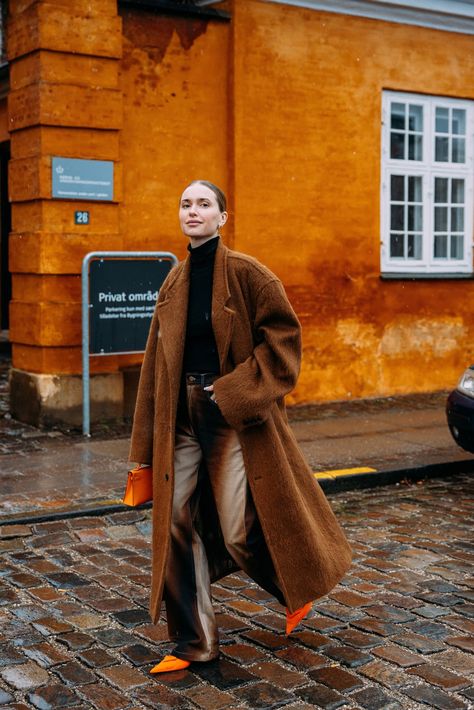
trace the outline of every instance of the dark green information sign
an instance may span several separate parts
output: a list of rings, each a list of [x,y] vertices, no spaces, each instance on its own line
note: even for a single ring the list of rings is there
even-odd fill
[[[89,273],[89,321],[90,327],[89,354],[110,354],[144,352],[151,320],[160,287],[173,264],[170,259],[115,259],[98,259],[90,262]]]

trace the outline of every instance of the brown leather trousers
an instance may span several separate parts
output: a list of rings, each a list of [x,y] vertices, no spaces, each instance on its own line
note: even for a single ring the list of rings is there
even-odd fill
[[[171,529],[171,540],[164,594],[170,639],[177,644],[173,655],[191,661],[209,661],[218,655],[218,630],[211,599],[209,567],[204,544],[195,525],[204,475],[208,477],[211,488],[226,549],[238,567],[271,594],[284,603],[270,556],[263,536],[247,481],[241,449],[237,433],[227,424],[218,407],[200,384],[186,384],[183,388],[178,411],[175,446],[175,483]]]

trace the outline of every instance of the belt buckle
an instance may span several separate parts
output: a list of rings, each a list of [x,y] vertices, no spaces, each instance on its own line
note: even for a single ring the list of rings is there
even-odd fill
[[[198,384],[202,386],[206,386],[207,382],[208,382],[210,377],[212,377],[212,373],[197,373],[195,374],[188,374],[186,377],[188,383],[193,384]]]

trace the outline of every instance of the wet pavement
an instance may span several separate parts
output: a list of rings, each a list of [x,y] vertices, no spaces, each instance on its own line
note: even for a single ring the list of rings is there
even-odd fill
[[[448,471],[465,472],[474,470],[474,457],[458,447],[449,434],[444,411],[446,392],[393,398],[305,406],[289,409],[289,418],[297,440],[313,471],[319,472],[321,483],[327,492],[364,485],[376,485]],[[93,425],[91,439],[84,438],[79,430],[64,430],[43,431],[13,420],[8,411],[8,358],[0,358],[0,522],[42,515],[79,514],[83,511],[120,505],[125,485],[129,444],[130,422],[114,423],[103,422]],[[368,467],[373,470],[370,476],[353,475],[358,467]]]
[[[111,423],[103,422],[95,425],[92,439],[85,439],[80,430],[67,428],[47,430],[42,430],[13,419],[9,411],[8,373],[10,365],[10,359],[0,353],[0,524],[12,516],[60,510],[79,510],[87,507],[120,502],[126,477],[128,441],[130,430],[130,422]]]
[[[473,469],[474,457],[458,448],[449,436],[444,413],[445,393],[390,399],[300,407],[290,411],[291,426],[310,464],[326,487],[342,468],[342,479],[361,482],[353,467],[373,467],[371,485],[387,481],[386,475],[400,474],[401,484],[328,495],[352,542],[355,553],[354,567],[332,594],[316,603],[313,615],[288,640],[284,635],[284,610],[242,574],[227,577],[213,587],[221,634],[221,659],[168,676],[151,677],[147,671],[170,649],[164,619],[155,627],[148,617],[150,510],[119,510],[127,468],[129,423],[94,425],[91,440],[72,430],[42,431],[13,420],[8,413],[7,359],[0,360],[0,706],[14,708],[88,708],[105,709],[172,708],[218,710],[225,708],[338,708],[376,710],[474,708],[474,593],[472,525],[474,484],[467,474],[409,484],[409,480],[431,465],[445,472]],[[42,518],[57,517],[52,522],[38,522]]]
[[[0,526],[0,705],[11,708],[86,708],[109,709],[169,708],[215,710],[225,708],[348,709],[385,710],[435,708],[450,710],[474,707],[474,545],[472,537],[474,485],[471,477],[460,475],[444,479],[432,479],[420,485],[403,485],[330,495],[331,501],[353,545],[356,560],[348,575],[330,595],[315,603],[313,615],[289,638],[284,637],[284,610],[241,573],[227,577],[212,587],[221,633],[221,655],[218,661],[164,676],[149,676],[150,667],[170,650],[164,620],[154,627],[148,617],[150,511],[138,510],[37,524]]]

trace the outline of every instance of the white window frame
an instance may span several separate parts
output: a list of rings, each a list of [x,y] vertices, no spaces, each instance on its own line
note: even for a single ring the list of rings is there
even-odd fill
[[[412,274],[416,275],[443,274],[467,274],[473,272],[473,214],[474,210],[473,187],[474,163],[473,145],[474,129],[474,101],[394,91],[387,91],[382,93],[381,204],[381,269],[383,274]],[[422,258],[390,257],[390,178],[392,174],[423,177],[423,209]],[[464,247],[462,259],[433,258],[434,238],[434,177],[461,178],[465,180],[464,208]],[[409,103],[423,106],[423,160],[391,159],[390,154],[391,102]],[[466,109],[466,126],[465,163],[434,162],[435,130],[435,107],[457,108]]]

